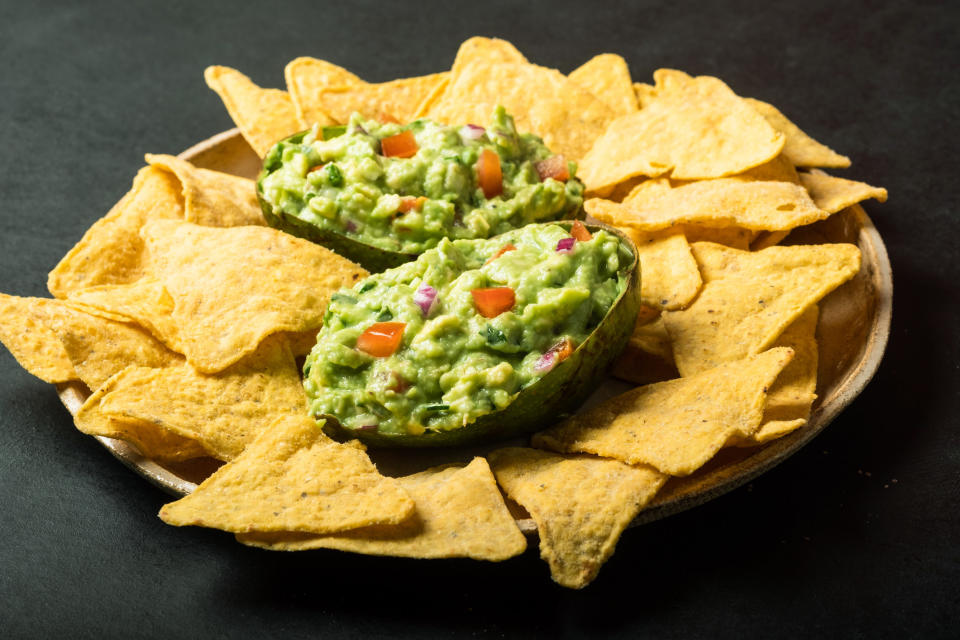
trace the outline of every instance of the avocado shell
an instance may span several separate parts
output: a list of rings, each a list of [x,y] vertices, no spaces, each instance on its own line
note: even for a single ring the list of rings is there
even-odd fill
[[[391,251],[368,244],[333,230],[320,228],[291,214],[276,208],[264,198],[262,190],[262,179],[281,165],[281,150],[283,143],[299,144],[310,130],[305,130],[276,143],[267,154],[264,160],[263,168],[256,181],[256,194],[265,219],[270,226],[319,244],[354,262],[359,264],[372,273],[378,273],[416,259],[420,253],[411,254]],[[568,219],[584,219],[585,213],[581,206]]]
[[[519,392],[506,408],[479,417],[473,423],[455,430],[435,432],[428,431],[420,435],[387,435],[372,431],[353,430],[342,427],[334,415],[320,415],[317,419],[326,419],[325,432],[339,440],[355,438],[373,447],[438,447],[466,445],[509,438],[540,430],[570,415],[599,385],[613,361],[623,350],[633,330],[640,305],[640,266],[637,251],[632,241],[617,229],[600,223],[584,225],[592,232],[602,229],[620,238],[621,255],[627,262],[617,273],[621,292],[601,322],[576,349],[574,353],[538,380]],[[561,226],[569,228],[570,222],[556,222]]]

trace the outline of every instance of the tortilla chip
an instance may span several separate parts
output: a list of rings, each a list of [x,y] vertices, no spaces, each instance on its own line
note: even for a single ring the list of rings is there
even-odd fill
[[[441,558],[466,557],[480,560],[501,561],[522,553],[526,548],[526,541],[506,507],[486,460],[476,457],[467,467],[448,467],[431,469],[398,479],[399,484],[416,502],[415,516],[401,525],[366,527],[334,536],[312,536],[290,533],[267,534],[258,532],[236,536],[244,544],[276,550],[292,551],[321,548],[336,549],[365,554],[420,558]]]
[[[799,184],[799,176],[794,165],[782,151],[778,156],[767,162],[735,176],[747,180],[773,181],[782,182],[789,182],[795,184]]]
[[[173,173],[180,180],[185,204],[184,217],[186,221],[205,226],[225,227],[251,225],[266,225],[256,194],[254,181],[225,173],[199,168],[188,162],[172,156],[147,154],[146,161],[151,165]]]
[[[357,76],[343,68],[327,61],[309,57],[299,57],[288,63],[285,68],[286,85],[292,99],[301,128],[305,129],[315,125],[324,126],[332,125],[338,123],[323,110],[323,101],[320,94],[325,90],[331,88],[367,84]]]
[[[818,207],[830,213],[834,213],[867,199],[872,198],[884,203],[887,198],[887,190],[864,183],[830,176],[822,172],[800,173],[800,181],[808,191]]]
[[[138,231],[150,219],[183,219],[184,207],[180,184],[174,175],[153,167],[143,167],[135,177],[132,188],[111,210],[107,215],[96,222],[50,273],[48,279],[48,289],[56,298],[65,298],[72,292],[89,287],[107,284],[122,284],[136,281],[145,274],[147,263],[144,244]]]
[[[57,318],[69,312],[60,301],[41,298],[12,296],[0,293],[0,339],[21,366],[33,375],[48,383],[59,383],[78,379],[78,374],[56,334],[54,329]]]
[[[212,456],[222,460],[234,460],[276,417],[287,416],[296,417],[307,414],[307,402],[293,355],[284,336],[277,336],[264,342],[257,351],[228,369],[213,375],[200,373],[187,364],[162,368],[129,367],[109,380],[107,391],[100,403],[100,411],[107,416],[149,421],[171,431],[201,442]]]
[[[612,554],[620,535],[637,514],[653,497],[668,477],[649,466],[632,467],[617,461],[584,457],[568,457],[527,448],[512,447],[492,451],[488,457],[498,482],[509,496],[527,510],[535,521],[539,532],[541,557],[549,564],[553,580],[562,586],[578,589],[587,585],[595,578],[601,567]]]
[[[761,352],[771,346],[789,325],[827,294],[856,274],[860,265],[860,249],[851,244],[776,246],[757,252],[746,252],[710,243],[695,243],[691,246],[705,283],[697,299],[684,310],[664,312],[663,317],[673,343],[675,361],[681,375],[686,376]]]
[[[802,418],[791,420],[772,420],[763,423],[758,431],[747,439],[736,439],[730,444],[740,447],[757,446],[788,435],[803,426],[807,423],[807,419]]]
[[[629,464],[648,464],[669,475],[688,475],[704,464],[733,436],[749,437],[759,429],[762,420],[767,391],[794,355],[790,348],[775,348],[739,361],[728,363],[692,376],[637,388],[570,418],[559,425],[534,435],[532,441],[534,446],[562,452],[583,452],[616,459]]]
[[[247,76],[236,70],[222,66],[211,66],[206,68],[204,75],[207,85],[220,96],[231,118],[253,150],[262,158],[276,142],[306,128],[299,120],[291,96],[285,91],[274,89],[263,89],[251,81]]]
[[[613,117],[611,110],[599,100],[555,70],[528,64],[500,64],[489,61],[475,61],[453,76],[443,98],[430,111],[428,116],[446,124],[486,123],[497,104],[502,105],[515,119],[517,129],[522,132],[531,132],[541,137],[550,149],[570,160],[577,160],[585,154],[596,137],[601,134]]]
[[[236,460],[223,466],[206,480],[191,494],[162,508],[159,515],[162,520],[176,526],[196,525],[216,528],[237,533],[256,531],[291,531],[329,533],[375,524],[395,524],[407,519],[414,511],[414,502],[394,479],[381,476],[363,450],[331,441],[308,415],[283,416],[262,426],[263,434]]]
[[[111,377],[131,365],[156,368],[178,365],[184,362],[184,357],[167,348],[144,329],[134,324],[107,319],[78,310],[67,308],[55,324],[54,330],[79,377],[90,390],[97,389]]]
[[[327,88],[320,91],[318,99],[324,112],[337,122],[347,122],[354,111],[358,112],[366,118],[382,120],[386,117],[391,117],[402,124],[416,119],[417,107],[439,86],[449,80],[449,71],[425,76],[400,79],[378,84],[354,83],[344,86]]]
[[[770,125],[786,137],[783,153],[795,167],[809,167],[844,168],[850,166],[851,162],[848,158],[837,153],[828,147],[811,138],[773,106],[765,102],[750,98],[745,98],[746,102],[766,119]]]
[[[655,86],[646,83],[636,82],[633,85],[634,91],[638,104],[639,108],[643,108],[649,104],[654,99],[656,92]]]
[[[634,329],[624,350],[612,366],[611,375],[638,385],[648,384],[679,377],[673,358],[672,346],[662,318],[657,310],[650,307],[641,307]]]
[[[144,457],[163,462],[177,462],[207,456],[207,451],[199,442],[176,433],[150,421],[106,415],[100,409],[101,400],[112,388],[111,382],[107,381],[89,396],[74,416],[74,422],[78,430],[89,435],[107,437],[125,441],[137,448]]]
[[[781,152],[785,137],[776,131],[758,114],[719,79],[705,76],[693,78],[681,72],[662,69],[654,73],[657,84],[655,97],[638,112],[618,118],[606,130],[582,160],[580,174],[588,189],[595,190],[614,185],[637,175],[655,177],[666,174],[675,179],[697,179],[716,178],[737,174],[772,160]]]
[[[623,204],[597,198],[586,200],[584,207],[588,213],[601,221],[649,232],[670,228],[679,224],[715,227],[734,226],[755,230],[784,230],[812,223],[827,217],[829,213],[818,208],[803,186],[786,182],[745,180],[736,177],[692,182],[669,190],[651,189],[636,191]]]
[[[641,303],[656,309],[678,309],[684,307],[691,302],[699,290],[702,283],[698,267],[690,251],[690,247],[681,230],[668,229],[663,231],[648,233],[628,228],[622,228],[636,246],[641,265]]]
[[[474,36],[464,41],[459,47],[451,69],[453,75],[455,76],[462,72],[469,65],[479,61],[497,64],[507,64],[516,63],[523,64],[528,62],[521,52],[511,43],[503,39]]]
[[[570,73],[568,78],[584,89],[588,91],[607,105],[616,117],[636,112],[639,108],[627,63],[620,55],[605,53],[594,57]]]
[[[765,231],[759,232],[752,242],[749,245],[749,250],[754,251],[759,251],[778,244],[789,234],[791,230],[782,230],[780,231]]]
[[[706,227],[695,225],[680,225],[689,243],[702,242],[711,242],[746,251],[751,248],[751,244],[758,235],[763,233],[734,226],[722,227]]]

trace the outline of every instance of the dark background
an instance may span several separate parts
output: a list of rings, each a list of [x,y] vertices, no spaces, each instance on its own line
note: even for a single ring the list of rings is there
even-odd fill
[[[201,76],[207,64],[236,66],[264,86],[283,86],[283,65],[300,54],[327,58],[374,82],[448,69],[460,41],[474,34],[511,39],[530,60],[568,72],[598,52],[623,54],[638,81],[663,65],[721,77],[738,93],[772,102],[810,134],[854,160],[846,176],[889,188],[890,201],[866,205],[891,254],[896,289],[892,335],[885,359],[871,385],[822,435],[788,461],[745,487],[698,509],[629,531],[595,583],[579,593],[554,586],[535,549],[504,563],[378,559],[331,552],[273,554],[240,546],[225,532],[164,526],[155,514],[168,497],[123,467],[93,439],[76,432],[52,388],[22,371],[5,349],[0,351],[0,630],[3,637],[382,637],[400,635],[743,637],[957,637],[960,584],[958,388],[958,269],[957,122],[960,19],[944,2],[516,3],[291,2],[39,3],[0,1],[0,291],[45,297],[46,274],[91,224],[125,193],[146,152],[174,153],[234,125]]]

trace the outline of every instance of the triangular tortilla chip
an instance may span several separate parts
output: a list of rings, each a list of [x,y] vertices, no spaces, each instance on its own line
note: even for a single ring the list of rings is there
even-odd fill
[[[151,165],[173,173],[180,180],[185,203],[184,219],[189,222],[205,226],[225,227],[251,225],[266,225],[256,194],[255,184],[252,180],[216,171],[196,167],[191,163],[173,156],[146,154],[146,161]]]
[[[48,383],[59,383],[78,379],[78,375],[54,329],[57,317],[69,313],[61,301],[41,298],[12,296],[0,293],[0,339],[21,366],[33,375]]]
[[[276,336],[262,343],[257,351],[226,370],[216,374],[202,374],[187,364],[162,368],[129,367],[109,380],[99,406],[100,412],[110,417],[145,420],[202,443],[212,456],[222,460],[233,460],[278,416],[296,417],[307,413],[306,398],[292,352],[284,336]]]
[[[621,228],[635,244],[641,264],[641,303],[656,309],[679,309],[690,303],[696,295],[702,283],[698,268],[682,230],[669,229],[662,231],[647,233],[629,228]]]
[[[717,78],[703,76],[694,78],[677,71],[661,69],[654,74],[657,84],[655,97],[638,112],[618,118],[593,145],[581,163],[580,176],[589,190],[594,191],[615,185],[637,175],[654,177],[669,173],[674,179],[701,179],[722,177],[740,173],[769,161],[779,155],[784,143],[784,136],[776,131],[753,109]]]
[[[749,437],[759,429],[762,420],[767,391],[794,354],[789,348],[776,348],[739,361],[728,363],[692,376],[637,388],[572,417],[559,425],[534,435],[532,440],[533,446],[564,452],[583,452],[616,459],[631,464],[648,464],[669,475],[688,475],[703,465],[733,436]]]
[[[456,76],[460,73],[469,65],[479,61],[498,64],[527,63],[526,57],[511,43],[503,39],[474,36],[464,41],[459,47],[451,68],[452,75]]]
[[[136,281],[145,274],[147,263],[144,244],[138,232],[149,219],[183,219],[184,209],[180,185],[175,176],[154,167],[144,167],[138,173],[129,192],[106,215],[91,226],[80,240],[48,275],[48,289],[56,298],[66,298],[71,292],[88,287],[107,284],[122,284]]]
[[[711,243],[695,243],[691,245],[705,283],[697,298],[687,309],[664,312],[663,317],[673,343],[675,360],[680,374],[686,376],[755,354],[771,346],[787,327],[819,300],[858,272],[860,264],[860,252],[854,244],[776,246],[757,252],[745,252]]]
[[[292,531],[330,533],[373,524],[398,523],[408,518],[414,510],[414,502],[394,479],[381,476],[365,453],[356,447],[337,443],[329,439],[308,415],[294,417],[282,417],[264,427],[263,435],[250,445],[243,455],[222,467],[201,484],[193,493],[162,508],[159,515],[167,523],[177,526],[196,525],[216,528],[237,533],[256,531]]]
[[[314,536],[290,533],[269,534],[257,532],[238,536],[238,540],[245,544],[276,550],[292,551],[321,548],[336,549],[364,554],[422,558],[440,558],[467,557],[480,560],[501,561],[522,553],[526,548],[526,541],[506,507],[486,460],[477,457],[466,467],[451,467],[431,469],[398,479],[399,484],[416,502],[416,512],[407,522],[394,526],[372,526],[332,536]]]
[[[577,160],[585,154],[596,137],[601,134],[613,117],[611,110],[599,100],[555,70],[528,64],[499,64],[488,61],[477,61],[464,68],[460,73],[453,76],[442,100],[431,109],[428,116],[446,124],[457,124],[487,122],[496,105],[503,105],[508,113],[514,117],[519,132],[531,132],[541,137],[550,150],[570,160]]]
[[[334,121],[343,123],[348,121],[353,112],[359,112],[363,117],[381,120],[388,117],[402,123],[411,122],[416,116],[417,108],[437,87],[449,79],[449,71],[425,76],[400,79],[378,84],[362,83],[355,83],[344,86],[327,88],[319,92],[318,99],[323,109]]]
[[[296,110],[297,118],[304,129],[315,125],[324,126],[336,124],[335,120],[323,110],[323,102],[320,94],[325,90],[332,88],[366,84],[360,78],[343,68],[327,61],[310,57],[299,57],[288,63],[285,68],[285,76],[286,84]]]
[[[276,142],[306,128],[298,119],[296,110],[289,94],[285,91],[274,89],[262,89],[239,71],[224,66],[211,66],[205,70],[204,75],[207,85],[220,96],[231,118],[254,151],[262,158]]]
[[[782,152],[791,162],[794,166],[807,167],[844,168],[851,165],[849,158],[841,155],[810,137],[773,106],[765,102],[750,98],[745,98],[746,102],[765,118],[775,129],[785,135],[786,141]]]
[[[605,53],[594,57],[573,71],[568,75],[569,79],[591,93],[607,105],[617,117],[636,112],[639,106],[627,63],[620,55]]]
[[[614,460],[563,456],[527,448],[512,447],[493,451],[488,456],[496,478],[509,497],[525,508],[536,522],[540,538],[540,555],[549,564],[553,580],[565,587],[580,589],[590,583],[614,551],[617,541],[625,528],[656,493],[668,477],[649,466],[633,467]]]
[[[808,191],[818,207],[831,213],[835,213],[871,197],[881,202],[885,202],[887,198],[887,189],[872,186],[865,183],[834,177],[821,172],[800,173],[800,181]]]

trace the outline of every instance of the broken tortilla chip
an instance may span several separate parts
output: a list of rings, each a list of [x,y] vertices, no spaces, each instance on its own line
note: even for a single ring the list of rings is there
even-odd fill
[[[527,509],[536,523],[540,538],[540,555],[549,564],[553,580],[565,587],[580,589],[590,583],[597,575],[601,567],[613,553],[620,535],[637,514],[652,498],[667,479],[666,475],[649,466],[632,466],[613,460],[582,456],[570,457],[527,448],[512,447],[493,451],[488,456],[496,478],[509,497]]]
[[[31,374],[46,382],[54,384],[78,379],[78,375],[68,355],[57,337],[55,330],[57,318],[70,312],[61,301],[42,298],[13,296],[0,293],[0,339],[21,366]]]
[[[150,165],[173,173],[181,183],[184,200],[184,220],[204,226],[225,227],[251,225],[266,225],[256,194],[254,181],[244,178],[220,172],[196,167],[191,163],[173,156],[146,154],[146,160]]]
[[[762,420],[767,391],[793,356],[792,349],[780,347],[691,376],[640,387],[620,395],[533,436],[533,446],[557,451],[590,453],[632,464],[648,464],[669,475],[688,475],[708,461],[733,436],[749,437],[759,429]]]
[[[256,531],[291,531],[329,533],[375,524],[397,524],[408,518],[414,510],[414,503],[396,480],[380,475],[365,453],[356,447],[337,443],[329,439],[306,413],[298,416],[284,416],[262,426],[262,435],[238,458],[220,468],[187,496],[162,508],[159,515],[164,522],[177,526],[195,525],[216,528],[237,533]]]
[[[677,180],[717,178],[737,174],[772,160],[781,152],[785,137],[776,131],[753,109],[717,78],[704,76],[693,78],[679,71],[660,69],[654,75],[657,84],[655,97],[639,111],[616,119],[596,141],[580,164],[580,177],[590,191],[615,185],[636,175],[654,177],[667,174]]]
[[[758,353],[773,344],[786,328],[823,297],[856,274],[860,265],[860,250],[853,244],[777,246],[755,252],[745,252],[711,243],[695,243],[690,246],[699,265],[704,284],[696,300],[684,310],[664,312],[663,317],[674,348],[674,358],[681,375],[686,376]]]
[[[131,189],[111,210],[107,215],[96,222],[50,273],[48,279],[48,289],[56,298],[66,298],[71,292],[98,285],[131,283],[144,276],[147,264],[144,244],[138,232],[149,219],[183,219],[184,207],[180,184],[176,177],[165,171],[149,166],[141,169],[135,178]]]
[[[276,550],[292,551],[321,548],[336,549],[364,554],[422,558],[444,558],[463,557],[491,561],[501,561],[522,553],[526,548],[526,540],[507,509],[487,462],[482,458],[475,458],[468,466],[435,468],[397,479],[398,483],[416,502],[415,514],[407,522],[391,526],[384,525],[368,527],[330,536],[315,536],[291,533],[253,533],[238,535],[238,540],[245,544]]]
[[[206,68],[204,75],[207,85],[220,96],[231,118],[256,154],[262,158],[276,142],[306,128],[300,124],[291,96],[285,91],[274,89],[263,89],[251,81],[248,77],[237,70],[222,66],[211,66]]]
[[[794,166],[805,167],[845,168],[850,166],[850,160],[810,137],[773,106],[765,102],[751,98],[745,98],[746,102],[766,119],[771,126],[786,137],[782,155],[788,158]]]

